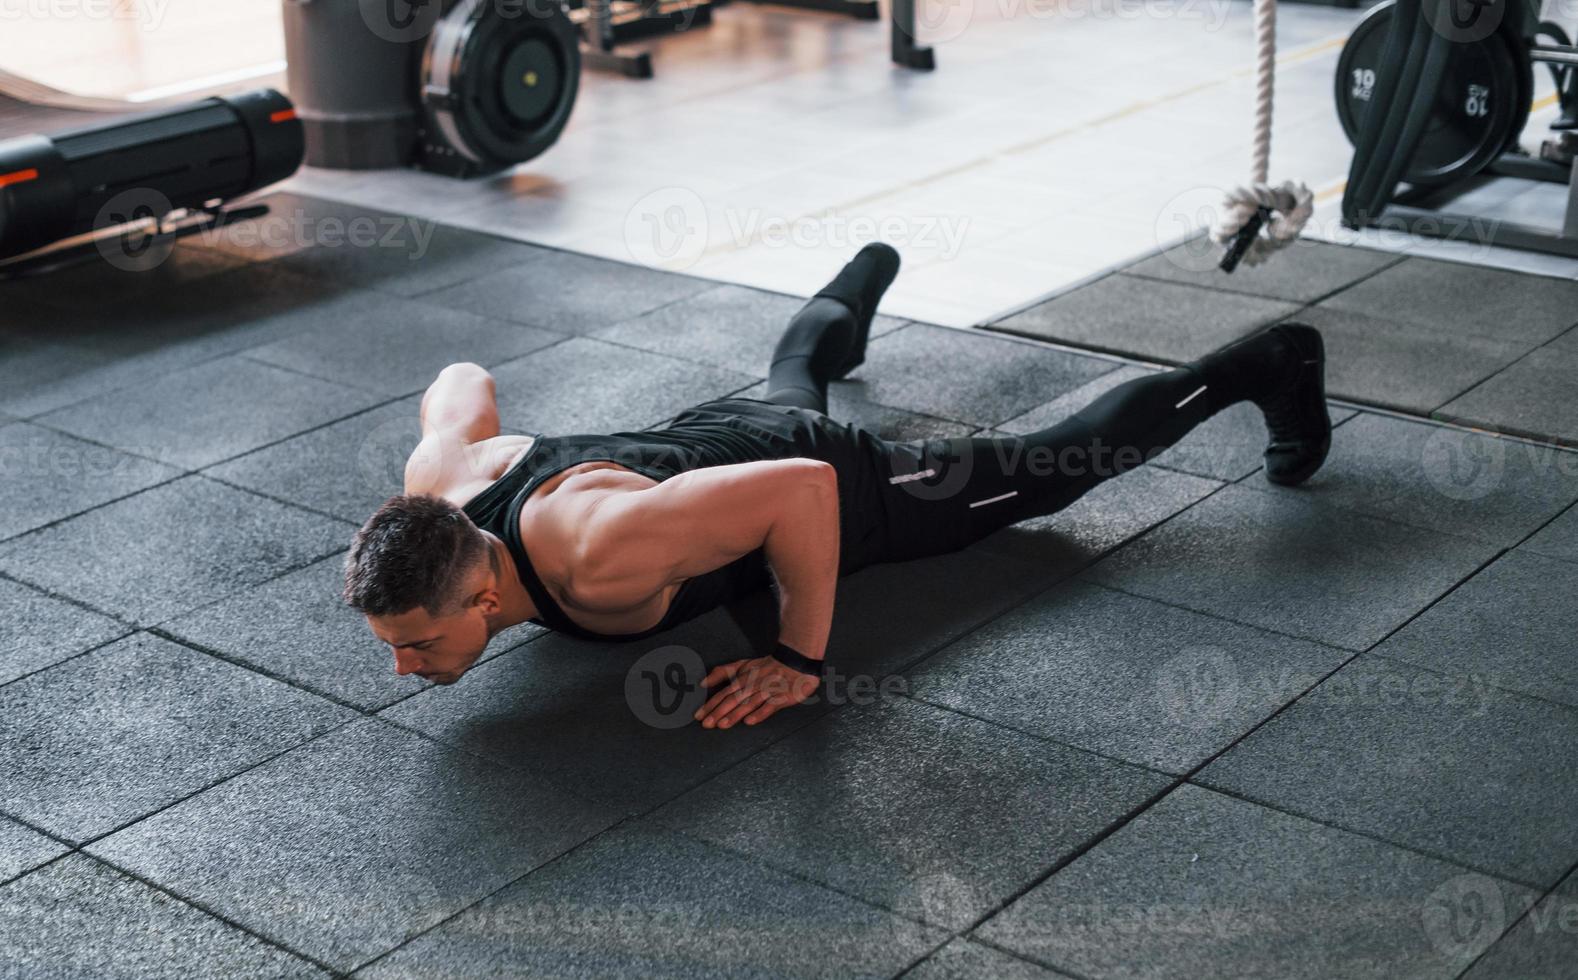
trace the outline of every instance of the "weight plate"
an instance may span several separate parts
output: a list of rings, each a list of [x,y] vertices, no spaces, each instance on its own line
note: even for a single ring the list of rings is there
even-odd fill
[[[431,36],[423,58],[422,89],[424,104],[439,134],[454,149],[481,168],[500,169],[536,157],[555,142],[568,121],[578,90],[581,57],[576,29],[555,0],[532,0],[522,5],[500,5],[480,0],[463,0],[444,15]]]
[[[534,125],[544,118],[561,96],[562,75],[559,61],[548,44],[541,37],[529,37],[516,44],[504,57],[504,66],[499,75],[500,99],[507,112],[521,125]]]
[[[1458,46],[1414,155],[1402,177],[1411,184],[1436,185],[1449,183],[1480,171],[1515,140],[1527,115],[1526,96],[1527,86],[1520,81],[1518,67],[1503,31]],[[1373,8],[1356,27],[1339,58],[1336,81],[1337,113],[1350,143],[1356,143],[1359,129],[1376,93],[1376,75],[1394,18],[1394,3],[1388,2]]]

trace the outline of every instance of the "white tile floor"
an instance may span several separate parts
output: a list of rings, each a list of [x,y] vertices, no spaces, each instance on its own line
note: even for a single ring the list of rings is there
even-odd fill
[[[975,0],[938,7],[936,73],[912,73],[889,65],[885,24],[749,4],[722,8],[713,27],[654,43],[657,79],[642,82],[588,73],[571,127],[551,151],[504,177],[466,183],[410,172],[354,174],[307,170],[291,182],[295,189],[408,212],[525,240],[795,294],[812,293],[861,243],[879,235],[901,247],[907,263],[883,311],[958,326],[984,322],[1183,236],[1247,169],[1253,46],[1249,5],[1221,0]],[[1281,7],[1278,114],[1272,174],[1327,187],[1345,175],[1348,151],[1330,102],[1336,55],[1356,12],[1289,2]]]

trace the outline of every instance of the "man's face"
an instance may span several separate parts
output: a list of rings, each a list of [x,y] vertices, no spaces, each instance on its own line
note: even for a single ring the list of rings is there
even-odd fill
[[[393,649],[396,673],[401,675],[416,674],[437,684],[452,684],[480,658],[491,636],[481,603],[473,601],[452,614],[433,616],[420,607],[398,615],[366,617],[375,636]]]

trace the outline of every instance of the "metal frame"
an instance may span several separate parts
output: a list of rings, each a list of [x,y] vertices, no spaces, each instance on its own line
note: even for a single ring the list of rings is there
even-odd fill
[[[1453,240],[1462,228],[1475,227],[1475,242],[1578,259],[1578,176],[1578,158],[1566,167],[1551,161],[1516,155],[1505,155],[1479,175],[1447,187],[1411,189],[1397,195],[1380,216],[1366,223],[1368,227],[1402,230],[1418,236]],[[1492,215],[1479,215],[1443,209],[1463,194],[1499,177],[1512,177],[1568,185],[1567,201],[1561,231],[1497,219]]]

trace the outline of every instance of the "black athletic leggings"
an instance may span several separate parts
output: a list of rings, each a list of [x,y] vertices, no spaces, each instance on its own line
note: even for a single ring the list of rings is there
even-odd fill
[[[1104,481],[1151,460],[1213,414],[1238,400],[1230,374],[1209,356],[1191,364],[1137,378],[1115,386],[1063,421],[1026,435],[985,435],[891,443],[885,473],[884,506],[890,518],[888,560],[901,560],[957,549],[1008,525],[1061,510]],[[802,312],[783,337],[774,356],[766,400],[826,412],[827,374],[823,366],[839,359],[827,350],[843,331],[837,323],[822,331]]]

